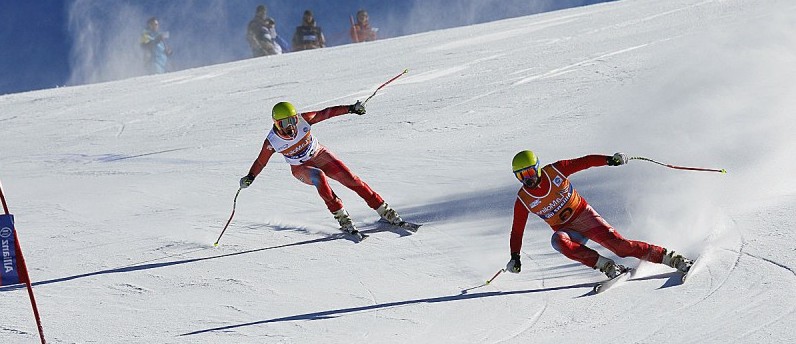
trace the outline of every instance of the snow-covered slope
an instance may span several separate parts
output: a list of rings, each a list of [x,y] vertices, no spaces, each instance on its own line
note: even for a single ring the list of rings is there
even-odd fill
[[[796,341],[791,325],[796,321],[796,233],[796,192],[793,131],[796,102],[796,5],[791,1],[622,1],[369,43],[270,57],[123,81],[0,96],[0,174],[26,256],[48,340],[52,343],[571,343],[576,342],[615,343],[783,343]],[[503,274],[490,285],[478,287],[509,260],[508,237],[517,183],[510,172],[511,157],[521,149],[534,149],[546,163],[588,154],[622,151],[680,165],[728,169],[728,174],[680,171],[637,160],[621,168],[593,168],[571,178],[585,198],[626,237],[652,242],[701,257],[695,273],[685,285],[672,285],[676,276],[666,267],[643,263],[634,279],[598,296],[587,295],[601,274],[568,260],[550,247],[551,230],[538,219],[530,219],[525,234],[521,275]],[[281,157],[275,157],[253,185],[239,195],[235,217],[217,249],[212,245],[230,214],[237,184],[259,152],[273,103],[287,99],[306,111],[362,99],[403,68],[411,70],[369,101],[367,116],[346,115],[316,125],[315,135],[408,219],[426,224],[416,235],[376,223],[377,217],[353,192],[332,183],[359,227],[371,237],[358,245],[341,236],[315,190],[295,180]],[[24,288],[1,288],[0,343],[35,343],[38,339]],[[616,258],[634,266],[637,260]]]

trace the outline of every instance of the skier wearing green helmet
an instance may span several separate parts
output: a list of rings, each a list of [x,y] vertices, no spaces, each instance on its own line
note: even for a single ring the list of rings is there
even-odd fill
[[[273,106],[272,113],[273,125],[264,142],[258,157],[253,163],[247,175],[240,179],[240,189],[247,188],[265,167],[271,156],[276,152],[281,153],[290,165],[293,176],[305,184],[315,186],[320,196],[339,224],[341,230],[358,236],[360,239],[364,237],[356,228],[341,201],[330,187],[327,176],[339,182],[355,192],[389,224],[399,225],[404,223],[398,213],[387,204],[380,195],[374,191],[333,154],[318,142],[311,133],[312,125],[330,118],[351,113],[365,115],[366,109],[358,100],[355,104],[334,106],[318,111],[297,113],[295,108],[290,102],[280,102]]]
[[[628,269],[584,245],[588,240],[592,240],[621,257],[631,256],[643,260],[667,265],[684,274],[691,268],[692,261],[673,251],[644,242],[625,239],[592,208],[571,185],[568,176],[591,167],[625,165],[628,160],[624,153],[616,153],[612,156],[600,155],[591,155],[569,160],[562,160],[540,167],[540,159],[531,151],[525,150],[516,154],[512,161],[512,169],[516,178],[523,184],[518,193],[514,206],[514,214],[510,240],[510,249],[511,257],[505,270],[516,274],[521,271],[520,254],[523,234],[529,214],[533,213],[540,217],[553,229],[552,244],[555,249],[569,258],[592,268],[600,270],[610,278],[615,277]]]

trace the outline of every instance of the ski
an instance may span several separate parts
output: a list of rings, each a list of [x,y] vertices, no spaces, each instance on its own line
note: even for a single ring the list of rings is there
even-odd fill
[[[341,231],[352,238],[353,238],[356,243],[360,242],[368,237],[369,236],[355,229],[352,231],[347,230],[342,228],[340,228]]]
[[[688,272],[682,273],[681,271],[681,283],[685,283],[688,275]]]
[[[420,224],[404,221],[394,224],[387,221],[381,218],[378,222],[389,224],[397,227],[401,227],[402,228],[412,232],[416,232],[422,225],[423,224]]]
[[[699,257],[697,257],[688,268],[688,270],[684,272],[677,271],[681,273],[681,283],[685,283],[687,278],[693,269],[699,259]]]
[[[419,224],[403,221],[399,223],[394,225],[403,228],[412,232],[416,232],[422,225],[423,224]]]
[[[356,239],[356,242],[360,242],[368,237],[369,236],[357,230],[347,233],[352,236]]]
[[[352,235],[353,235],[357,238],[357,242],[360,242],[365,239],[369,237],[369,236],[361,232],[357,231],[356,233],[352,233]]]
[[[626,268],[626,270],[621,273],[613,278],[600,282],[596,283],[593,288],[594,294],[598,294],[608,289],[612,286],[619,282],[627,280],[632,272],[634,268]]]
[[[399,227],[412,232],[415,232],[423,225],[410,222],[402,221],[396,224],[392,224],[383,220],[378,221]],[[369,237],[368,235],[363,233],[356,229],[352,231],[347,230],[341,227],[340,230],[347,235],[354,239],[357,243]]]

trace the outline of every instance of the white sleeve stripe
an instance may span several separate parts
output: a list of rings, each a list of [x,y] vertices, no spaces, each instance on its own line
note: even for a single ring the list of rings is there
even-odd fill
[[[527,204],[523,201],[521,197],[518,194],[517,198],[520,202],[528,211],[530,213],[531,211]],[[525,191],[524,188],[523,191]]]

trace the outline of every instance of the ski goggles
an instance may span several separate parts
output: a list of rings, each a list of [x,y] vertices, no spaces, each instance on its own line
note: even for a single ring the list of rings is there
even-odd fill
[[[286,118],[275,121],[275,125],[279,130],[283,131],[287,128],[296,126],[298,121],[298,116],[292,116]]]
[[[538,181],[540,177],[539,168],[539,161],[534,165],[520,170],[514,171],[515,177],[526,186],[531,187],[535,185]]]

